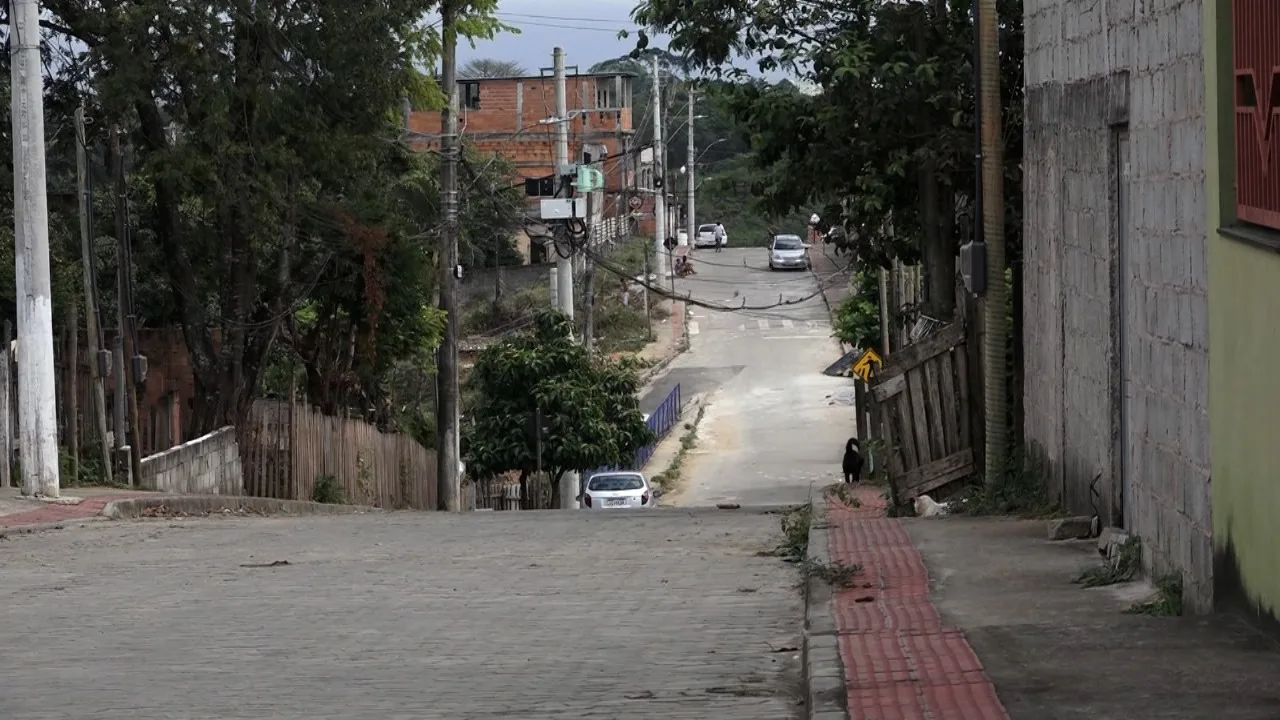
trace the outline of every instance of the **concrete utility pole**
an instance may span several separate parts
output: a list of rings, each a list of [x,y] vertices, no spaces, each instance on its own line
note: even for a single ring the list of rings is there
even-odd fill
[[[456,77],[457,45],[456,15],[458,8],[456,0],[443,0],[441,7],[443,48],[441,66],[442,83],[446,94],[446,102],[441,111],[441,191],[444,220],[438,257],[440,292],[440,308],[447,316],[438,358],[436,423],[437,427],[437,463],[438,509],[453,512],[461,511],[460,458],[459,427],[460,423],[457,337],[459,326],[457,289],[458,225],[457,169],[458,155],[458,93]]]
[[[108,483],[112,480],[112,468],[106,418],[105,391],[100,363],[102,355],[101,337],[96,287],[95,266],[92,245],[92,195],[88,172],[84,108],[80,107],[75,111],[74,118],[77,142],[76,151],[78,185],[80,197],[79,206],[83,286],[86,304],[87,350],[86,354],[90,368],[93,408],[98,433],[101,462]]]
[[[688,242],[692,245],[696,236],[695,201],[695,168],[696,160],[694,120],[695,122],[694,94],[691,88],[688,94],[687,163],[686,179],[687,183],[687,208],[686,229]]]
[[[655,216],[654,259],[653,268],[658,269],[663,267],[664,242],[668,231],[665,198],[665,151],[663,143],[662,121],[661,82],[659,61],[656,53],[652,59],[652,70],[653,76],[652,93],[654,124],[654,173],[655,183],[654,208]]]
[[[983,399],[985,439],[985,483],[999,482],[1009,452],[1007,411],[1008,407],[1006,342],[1005,215],[1003,188],[1003,152],[1001,126],[1000,75],[997,7],[995,0],[980,0],[976,5],[979,42],[980,101],[981,105],[983,228],[987,266],[987,287],[983,302],[984,335],[982,352]]]
[[[22,495],[60,496],[49,247],[42,75],[40,51],[40,11],[37,0],[11,0],[11,68],[14,182],[15,254],[15,276],[17,307],[17,336],[19,453],[23,478]]]
[[[556,139],[553,156],[556,197],[568,197],[567,187],[563,182],[562,172],[569,163],[569,150],[568,135],[570,122],[567,109],[565,57],[563,48],[555,47],[553,51],[553,67],[556,109],[555,116]],[[559,310],[572,320],[574,313],[573,270],[572,257],[561,257],[557,251],[557,291]]]

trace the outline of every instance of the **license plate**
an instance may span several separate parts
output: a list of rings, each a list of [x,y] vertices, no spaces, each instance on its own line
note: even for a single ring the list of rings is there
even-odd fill
[[[617,499],[607,499],[605,503],[606,507],[621,507],[625,506],[629,504],[627,499],[623,498]]]

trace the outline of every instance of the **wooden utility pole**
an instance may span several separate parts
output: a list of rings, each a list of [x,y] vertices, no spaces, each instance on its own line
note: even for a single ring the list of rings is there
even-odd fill
[[[0,450],[4,457],[0,465],[0,487],[8,488],[12,486],[13,450],[13,440],[11,396],[12,380],[12,348],[13,333],[12,326],[8,320],[4,320],[2,338],[3,346],[0,350]]]
[[[437,377],[438,401],[436,405],[438,509],[453,512],[461,511],[459,440],[459,392],[457,338],[459,327],[457,290],[458,222],[457,170],[458,158],[458,97],[456,77],[457,39],[456,17],[458,9],[457,0],[443,0],[441,7],[443,48],[441,74],[446,100],[441,112],[441,187],[444,222],[439,253],[440,308],[447,315],[439,351]]]
[[[1001,128],[1000,64],[996,0],[980,0],[976,5],[979,42],[978,55],[980,82],[982,157],[983,236],[986,247],[987,287],[983,302],[984,335],[982,364],[983,384],[985,479],[987,483],[999,482],[1004,471],[1009,449],[1007,411],[1008,407],[1006,343],[1007,337],[1005,265],[1005,211],[1003,187],[1004,159]]]
[[[136,386],[140,379],[135,375],[138,368],[136,348],[134,346],[131,286],[131,251],[128,232],[128,215],[127,192],[123,153],[121,141],[122,131],[117,127],[112,130],[112,150],[116,197],[115,215],[117,243],[117,288],[118,326],[121,338],[121,365],[118,369],[123,379],[122,385],[124,389],[127,413],[128,435],[127,443],[121,449],[128,451],[125,461],[128,472],[130,486],[136,486],[141,480],[140,464],[141,455]],[[118,433],[125,428],[117,428]]]
[[[587,230],[586,239],[587,251],[585,255],[586,263],[584,277],[584,346],[589,351],[594,349],[595,335],[594,296],[595,266],[594,254],[595,250],[591,242],[596,230],[593,222],[594,204],[593,199],[596,192],[592,191],[586,194],[587,220]]]
[[[88,172],[84,108],[80,107],[75,112],[77,176],[78,180],[83,287],[85,298],[87,338],[86,352],[91,375],[91,397],[98,435],[104,478],[110,484],[113,475],[107,427],[107,412],[101,362],[102,352],[95,270],[92,230],[92,191]]]

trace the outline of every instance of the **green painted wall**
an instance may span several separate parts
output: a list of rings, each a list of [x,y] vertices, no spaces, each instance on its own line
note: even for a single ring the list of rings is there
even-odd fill
[[[1230,0],[1206,0],[1204,20],[1207,142],[1206,151],[1208,227],[1210,371],[1210,420],[1216,601],[1245,605],[1248,610],[1272,621],[1280,614],[1280,559],[1276,553],[1280,540],[1280,254],[1222,236],[1215,230],[1234,221],[1234,169]]]

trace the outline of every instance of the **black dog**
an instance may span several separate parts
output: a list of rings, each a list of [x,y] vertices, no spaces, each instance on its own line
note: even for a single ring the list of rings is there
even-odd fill
[[[850,438],[847,442],[842,464],[845,482],[848,483],[859,483],[864,460],[859,452],[860,448],[857,438]]]

